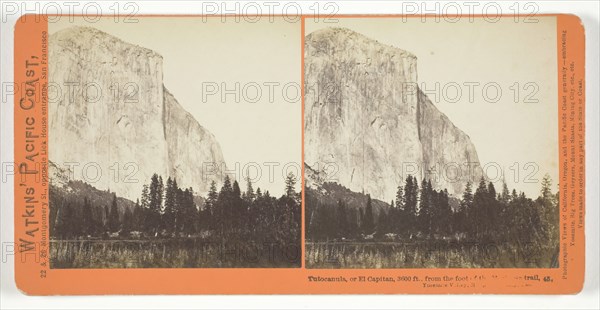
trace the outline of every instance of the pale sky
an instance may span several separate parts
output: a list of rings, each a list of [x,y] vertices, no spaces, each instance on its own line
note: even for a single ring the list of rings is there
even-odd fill
[[[449,99],[455,101],[457,97],[453,82],[461,86],[462,96],[455,103],[427,94],[433,103],[458,127],[469,135],[476,148],[482,166],[488,167],[489,178],[495,178],[495,162],[504,168],[506,181],[509,187],[525,192],[529,197],[537,197],[540,189],[539,182],[546,172],[552,177],[555,191],[558,179],[558,126],[556,17],[537,17],[539,23],[516,23],[511,16],[493,24],[477,17],[472,23],[466,17],[453,24],[442,19],[437,23],[432,19],[423,21],[419,18],[387,18],[339,18],[337,23],[315,23],[314,19],[306,19],[306,34],[323,27],[343,27],[356,31],[381,42],[413,53],[418,59],[417,67],[419,84],[424,83],[425,89],[435,89],[435,84],[439,83],[442,96],[445,88]],[[487,101],[483,95],[484,84],[497,82],[503,92],[496,103],[491,103],[496,95],[495,88],[488,88]],[[532,81],[539,87],[534,97],[539,103],[526,103],[524,98],[534,90],[534,86],[524,87]],[[470,82],[479,82],[480,86],[474,86],[473,104],[469,102],[469,88],[463,85]],[[510,88],[515,82],[520,84],[519,98],[515,104],[514,93]],[[540,171],[534,172],[535,167],[527,163],[536,163]],[[531,183],[525,181],[534,179],[539,181]]]
[[[224,22],[218,17],[203,18],[199,17],[137,17],[139,23],[115,23],[113,18],[106,18],[94,23],[87,22],[82,18],[76,18],[72,24],[67,16],[49,25],[49,34],[74,25],[94,27],[117,37],[127,42],[151,49],[163,56],[163,82],[179,103],[197,119],[200,124],[214,134],[219,142],[229,169],[234,169],[237,163],[238,177],[245,166],[260,167],[260,178],[255,167],[251,169],[251,177],[255,179],[254,189],[261,187],[278,196],[284,192],[284,167],[299,176],[301,165],[301,102],[300,98],[301,66],[301,23],[276,18],[272,21],[265,17],[258,21],[228,19]],[[220,100],[223,87],[234,92],[225,96],[225,101]],[[236,83],[239,83],[239,103],[235,102]],[[242,190],[247,186],[239,177]],[[299,180],[295,188],[300,189]],[[262,96],[257,96],[259,88]]]

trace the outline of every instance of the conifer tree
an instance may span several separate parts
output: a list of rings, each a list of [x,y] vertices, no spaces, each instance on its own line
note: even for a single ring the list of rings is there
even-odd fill
[[[124,213],[122,227],[120,233],[119,231],[120,236],[124,237],[128,237],[129,236],[132,229],[133,223],[133,216],[131,210],[128,208],[126,208]]]
[[[292,172],[289,172],[286,177],[285,184],[285,195],[291,198],[294,198],[295,196],[295,190],[296,178]]]
[[[396,209],[400,210],[404,210],[404,193],[403,188],[400,184],[397,189],[396,198],[396,203],[395,205]]]
[[[450,204],[449,197],[449,193],[447,189],[443,189],[445,190],[439,192],[439,196],[438,204],[439,214],[437,218],[438,225],[441,232],[447,235],[451,233],[451,232],[455,230],[455,223],[452,222],[453,214]]]
[[[133,224],[132,229],[136,231],[141,231],[144,229],[143,227],[145,220],[145,209],[141,206],[139,198],[138,200],[137,198],[136,202],[132,216],[133,216]]]
[[[161,219],[163,196],[163,192],[162,177],[159,177],[156,173],[151,177],[151,181],[149,187],[149,192],[147,224],[147,231],[152,235],[157,235],[161,227]]]
[[[209,191],[207,195],[207,199],[205,201],[205,210],[208,214],[210,216],[214,215],[213,214],[213,210],[217,202],[218,196],[216,184],[217,183],[213,180],[210,187]]]
[[[363,222],[363,229],[365,234],[369,235],[373,233],[375,228],[374,219],[371,196],[367,194],[367,203],[365,209],[364,217]]]
[[[430,233],[431,227],[431,222],[432,212],[431,207],[432,199],[430,183],[429,183],[423,178],[422,182],[420,194],[419,199],[418,218],[419,222],[419,228],[421,232],[427,235]]]
[[[94,229],[95,229],[93,213],[92,212],[92,208],[90,203],[87,197],[84,197],[84,201],[82,210],[83,220],[82,224],[84,235],[92,235],[95,233]]]
[[[108,206],[106,204],[103,209],[103,228],[105,232],[108,231],[110,231],[110,223],[109,225],[110,217],[110,210]]]
[[[164,208],[163,223],[164,227],[168,233],[172,234],[177,231],[177,188],[176,183],[169,177],[166,182],[165,192],[164,197]]]
[[[223,184],[219,192],[215,210],[215,216],[214,216],[217,228],[221,237],[224,237],[226,233],[231,229],[231,224],[233,196],[233,190],[231,180],[229,175],[225,175],[224,179]]]
[[[545,174],[541,182],[541,187],[542,185],[541,192],[541,197],[544,199],[550,200],[552,197],[552,192],[551,188],[552,186],[552,182],[550,177],[549,174]]]
[[[231,211],[230,211],[232,223],[232,229],[236,231],[240,231],[244,225],[243,220],[246,216],[244,208],[244,202],[241,196],[241,190],[238,183],[236,179],[232,186],[231,207]]]
[[[149,208],[150,202],[150,197],[149,188],[147,184],[144,184],[143,187],[141,197],[140,204],[142,208]]]
[[[263,194],[262,196],[262,192],[259,186],[256,191],[256,199],[262,198]]]
[[[471,227],[471,233],[479,242],[483,236],[485,228],[485,219],[487,208],[489,201],[489,195],[487,186],[484,178],[482,177],[480,180],[479,185],[475,192],[473,196],[473,205],[469,214],[468,222],[470,223]]]
[[[388,233],[389,214],[388,212],[387,214],[385,210],[381,210],[378,216],[376,228],[376,233],[379,238],[383,236],[387,233]],[[389,213],[393,212],[393,211],[394,210],[390,209]]]
[[[337,221],[337,228],[336,226],[337,233],[339,237],[348,237],[349,231],[349,227],[348,218],[345,205],[344,204],[341,200],[338,200],[337,211],[335,218]]]
[[[180,207],[178,215],[179,231],[185,235],[193,235],[196,231],[196,225],[198,221],[198,214],[196,206],[194,202],[194,197],[192,188],[187,188],[184,190],[179,189],[178,192],[179,205]]]
[[[417,229],[416,225],[417,223],[417,215],[418,193],[419,192],[418,185],[416,179],[410,175],[408,175],[405,182],[404,192],[405,212],[407,231],[409,235],[415,233]]]
[[[494,232],[493,233],[494,228],[498,228],[500,223],[499,218],[501,208],[499,205],[497,198],[497,193],[494,184],[489,181],[487,191],[488,197],[486,205],[486,214],[484,224],[484,229],[488,235],[488,236],[492,236]]]
[[[251,203],[254,201],[255,197],[255,195],[250,177],[249,178],[249,174],[246,178],[246,193],[245,191],[244,196],[245,200],[249,203]]]
[[[117,197],[115,193],[113,193],[113,197],[110,212],[109,222],[109,226],[110,232],[115,232],[119,231],[121,225],[120,220],[117,202]]]

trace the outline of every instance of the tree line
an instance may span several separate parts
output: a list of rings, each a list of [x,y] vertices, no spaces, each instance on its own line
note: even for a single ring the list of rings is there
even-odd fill
[[[301,231],[301,195],[295,191],[296,178],[292,173],[287,176],[285,184],[285,192],[280,198],[272,197],[268,190],[264,192],[259,188],[254,190],[250,179],[246,178],[246,190],[242,191],[237,180],[233,181],[226,175],[221,188],[217,189],[216,182],[212,182],[206,198],[200,204],[192,188],[180,188],[175,179],[167,178],[166,183],[161,176],[154,174],[148,184],[144,184],[140,198],[134,203],[124,204],[125,200],[117,197],[115,193],[111,194],[110,205],[94,205],[86,195],[81,199],[62,194],[55,188],[51,188],[50,198],[52,207],[51,218],[51,235],[56,238],[64,239],[83,238],[156,238],[201,237],[217,240],[221,239],[260,242],[274,242],[288,244],[299,244]]]
[[[478,242],[542,243],[553,246],[558,244],[558,236],[559,212],[558,207],[559,193],[553,194],[551,189],[552,183],[550,177],[546,175],[542,180],[540,196],[533,200],[514,190],[510,191],[505,183],[500,193],[496,191],[494,184],[482,178],[473,193],[471,182],[467,183],[461,199],[453,202],[446,189],[436,191],[429,180],[422,180],[420,185],[416,178],[409,175],[402,186],[398,186],[396,197],[389,204],[389,208],[374,211],[371,197],[369,195],[363,205],[357,208],[348,206],[344,200],[338,200],[336,204],[322,203],[310,196],[310,191],[306,190],[307,202],[307,238],[314,241],[337,240],[393,239],[432,240],[468,240]]]

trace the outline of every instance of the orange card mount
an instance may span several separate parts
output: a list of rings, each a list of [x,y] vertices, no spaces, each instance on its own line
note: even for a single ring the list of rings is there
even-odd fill
[[[532,23],[518,23],[519,16],[505,16],[493,23],[481,17],[427,23],[420,18],[394,15],[337,15],[335,25],[319,23],[309,15],[296,20],[261,15],[250,21],[200,16],[139,16],[134,24],[115,23],[111,16],[90,23],[82,17],[24,15],[15,26],[15,198],[16,286],[30,295],[138,294],[572,294],[581,291],[584,279],[585,158],[584,33],[579,17],[568,15],[541,15]]]

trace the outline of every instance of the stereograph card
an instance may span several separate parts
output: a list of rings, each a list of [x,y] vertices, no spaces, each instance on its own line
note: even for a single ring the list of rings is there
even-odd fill
[[[520,16],[504,16],[493,21],[480,16],[431,22],[416,16],[386,15],[338,15],[335,23],[322,23],[308,15],[293,20],[282,16],[255,16],[251,19],[227,19],[211,16],[136,16],[137,23],[114,23],[111,16],[91,21],[83,17],[24,15],[15,26],[14,72],[16,87],[14,108],[16,285],[24,292],[31,295],[131,294],[462,294],[469,293],[560,294],[580,292],[584,278],[585,159],[584,34],[580,19],[570,15],[542,15],[529,22],[515,22]]]

